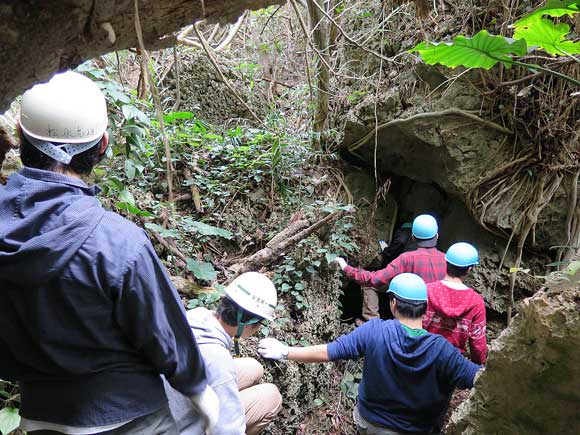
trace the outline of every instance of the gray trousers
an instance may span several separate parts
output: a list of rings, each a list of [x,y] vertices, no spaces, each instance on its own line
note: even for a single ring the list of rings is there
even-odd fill
[[[387,428],[378,426],[368,421],[361,416],[356,405],[353,411],[353,417],[356,427],[358,434],[363,435],[405,435],[400,432]]]
[[[138,418],[116,429],[98,433],[97,435],[179,435],[178,429],[168,406],[167,406],[155,412]],[[28,435],[64,435],[59,432],[47,430],[42,430],[38,431],[31,431]]]

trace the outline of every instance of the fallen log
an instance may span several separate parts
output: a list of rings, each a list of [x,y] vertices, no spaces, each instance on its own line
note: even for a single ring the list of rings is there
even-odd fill
[[[215,287],[206,287],[200,286],[194,282],[186,278],[179,276],[170,276],[171,280],[178,292],[186,296],[192,297],[196,297],[203,293],[213,293],[217,291]]]
[[[293,223],[267,243],[266,247],[248,257],[229,267],[229,269],[233,274],[232,278],[242,273],[258,269],[274,262],[282,255],[297,244],[298,242],[307,237],[325,225],[340,219],[345,213],[345,211],[339,211],[330,214],[317,222],[305,228],[309,221],[300,220]]]

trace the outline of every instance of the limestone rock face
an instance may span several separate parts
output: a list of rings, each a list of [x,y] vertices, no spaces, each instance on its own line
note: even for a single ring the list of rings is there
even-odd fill
[[[523,211],[533,198],[526,196],[526,190],[538,182],[533,171],[522,171],[515,185],[511,187],[506,183],[504,191],[500,188],[501,195],[483,195],[473,204],[471,199],[478,182],[514,161],[513,137],[497,123],[490,124],[485,114],[478,113],[483,103],[478,90],[467,83],[450,86],[445,92],[429,95],[429,91],[417,87],[411,96],[404,89],[394,86],[376,99],[372,97],[362,101],[350,111],[344,122],[342,147],[346,155],[357,157],[369,166],[377,166],[379,173],[403,176],[422,183],[432,183],[458,199],[471,209],[477,206],[476,221],[482,216],[480,224],[508,238],[520,218]],[[553,203],[540,214],[535,236],[535,245],[542,249],[565,244],[562,230],[565,226],[568,200],[565,189],[561,187],[554,199]],[[376,139],[372,129],[375,123],[375,103],[378,125],[388,124],[377,131]],[[468,115],[475,115],[484,121],[480,121]],[[405,80],[418,80],[409,75]]]
[[[523,301],[518,316],[514,318],[512,326],[505,330],[491,345],[487,366],[476,382],[476,386],[469,398],[453,414],[446,434],[580,434],[580,334],[580,285],[568,282],[565,286],[549,290],[542,290],[532,297]]]

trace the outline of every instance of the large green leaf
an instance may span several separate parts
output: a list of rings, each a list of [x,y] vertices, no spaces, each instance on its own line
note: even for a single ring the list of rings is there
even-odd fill
[[[440,43],[422,42],[409,51],[412,52],[418,52],[426,64],[441,64],[453,68],[460,66],[489,69],[494,66],[497,62],[501,62],[507,67],[511,66],[511,55],[523,56],[527,53],[526,41],[522,40],[511,40],[501,36],[490,35],[487,31],[482,30],[472,38],[459,35],[454,38],[452,43]]]
[[[202,222],[197,221],[193,221],[191,224],[197,231],[200,235],[217,236],[222,237],[228,239],[232,239],[233,235],[230,231],[220,228],[206,224]]]
[[[6,435],[13,431],[13,430],[17,429],[20,424],[20,417],[17,409],[13,408],[4,408],[0,410],[0,433]]]
[[[173,229],[166,229],[159,225],[152,223],[146,223],[145,226],[146,228],[151,230],[157,233],[163,238],[173,238],[177,240],[181,239],[181,235],[177,230]]]
[[[202,262],[192,259],[187,259],[187,269],[193,273],[197,279],[208,281],[212,281],[217,277],[217,272],[211,263]]]
[[[517,29],[527,25],[531,22],[540,18],[546,15],[553,17],[560,17],[565,15],[572,16],[580,11],[580,0],[550,0],[542,7],[532,12],[516,22],[513,26]]]
[[[570,32],[570,26],[565,23],[554,24],[551,20],[537,17],[531,20],[525,25],[517,28],[514,34],[514,38],[519,39],[524,39],[529,47],[543,48],[546,52],[555,55],[559,55],[580,54],[580,43],[565,39]]]

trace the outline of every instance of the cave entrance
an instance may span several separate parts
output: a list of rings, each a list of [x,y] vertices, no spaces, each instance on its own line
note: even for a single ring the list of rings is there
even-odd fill
[[[378,206],[374,218],[374,226],[376,234],[376,257],[368,261],[362,261],[354,255],[348,258],[349,264],[369,270],[379,270],[388,264],[379,254],[378,240],[382,239],[389,242],[398,228],[418,215],[425,213],[431,214],[437,219],[439,226],[439,235],[438,250],[445,251],[452,244],[458,241],[469,241],[477,247],[480,253],[499,252],[503,246],[498,246],[498,240],[487,233],[476,223],[466,207],[459,199],[445,191],[436,184],[417,181],[410,178],[393,174],[389,174],[385,179],[391,179],[391,184],[388,193]],[[357,318],[362,318],[362,291],[359,285],[345,278],[343,288],[343,294],[340,299],[342,306],[342,321],[353,322]],[[353,173],[345,173],[345,181],[353,190],[353,197],[369,205],[374,197],[374,179],[363,171],[353,168]],[[385,293],[380,291],[380,314],[383,319],[392,318]],[[371,179],[372,192],[363,192],[360,186],[364,184],[368,190],[369,181],[361,181],[361,176]],[[482,292],[481,285],[473,287]],[[370,202],[368,195],[372,195]],[[469,285],[469,278],[465,281]]]

